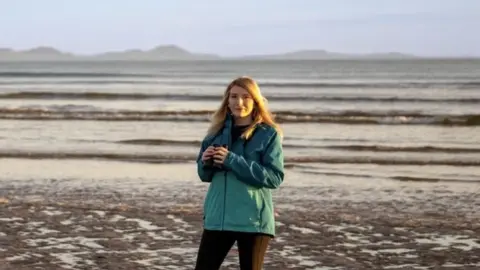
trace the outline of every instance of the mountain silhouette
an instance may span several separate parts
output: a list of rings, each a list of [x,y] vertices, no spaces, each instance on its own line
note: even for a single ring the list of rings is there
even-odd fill
[[[18,51],[8,48],[0,48],[0,61],[73,61],[77,60],[90,61],[151,61],[174,60],[181,60],[185,61],[192,60],[253,60],[257,59],[264,60],[310,60],[333,59],[402,59],[415,58],[416,56],[397,52],[364,54],[350,54],[331,52],[324,50],[302,50],[278,54],[264,55],[252,55],[236,57],[223,57],[219,55],[191,52],[185,49],[175,45],[160,45],[148,50],[132,49],[121,51],[111,51],[97,54],[87,55],[82,55],[64,52],[52,47],[42,46],[26,50]]]

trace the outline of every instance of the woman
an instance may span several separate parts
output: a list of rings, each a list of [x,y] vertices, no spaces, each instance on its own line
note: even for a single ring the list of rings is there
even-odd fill
[[[214,113],[212,123],[202,144],[197,160],[197,170],[201,181],[210,183],[204,204],[204,228],[196,262],[196,270],[218,270],[235,241],[238,247],[240,266],[241,270],[250,270],[262,269],[264,258],[270,239],[275,236],[275,224],[272,197],[272,189],[279,187],[284,178],[284,159],[282,145],[282,132],[267,109],[259,88],[256,82],[248,77],[241,77],[236,79],[227,87],[219,109]]]

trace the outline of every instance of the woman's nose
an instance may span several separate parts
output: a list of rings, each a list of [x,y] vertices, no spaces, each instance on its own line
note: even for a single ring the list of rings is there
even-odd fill
[[[243,102],[242,98],[237,98],[235,101],[236,105],[238,106],[242,106]]]

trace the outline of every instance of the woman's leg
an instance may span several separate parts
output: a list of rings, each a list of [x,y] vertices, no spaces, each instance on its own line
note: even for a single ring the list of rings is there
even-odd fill
[[[233,245],[235,241],[234,235],[230,232],[216,231],[204,230],[203,232],[201,241],[197,256],[195,270],[215,270],[219,269],[229,251]]]
[[[267,249],[271,238],[270,236],[262,234],[248,233],[237,233],[237,243],[239,255],[240,267],[241,270],[260,270],[263,268],[264,258]]]

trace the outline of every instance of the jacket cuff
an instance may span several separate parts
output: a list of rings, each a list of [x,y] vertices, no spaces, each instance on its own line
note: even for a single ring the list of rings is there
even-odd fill
[[[227,155],[224,161],[224,164],[223,164],[226,168],[231,169],[232,169],[232,167],[235,157],[236,154],[230,151],[228,151]]]

